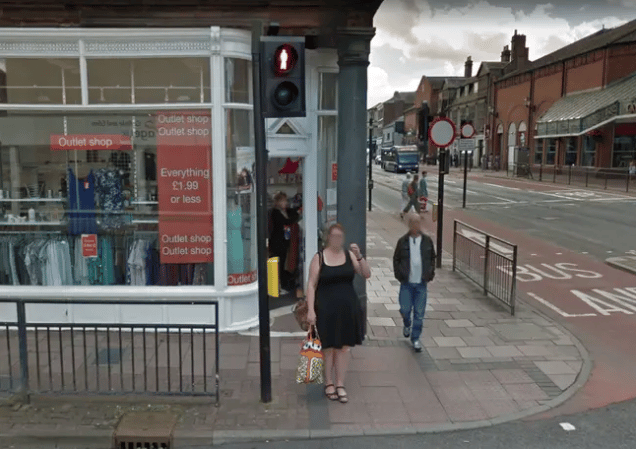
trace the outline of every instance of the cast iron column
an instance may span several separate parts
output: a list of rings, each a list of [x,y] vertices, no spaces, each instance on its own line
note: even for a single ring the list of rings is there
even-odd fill
[[[366,167],[367,87],[367,68],[369,64],[370,43],[376,29],[364,27],[347,27],[338,30],[338,62],[339,66],[338,87],[338,143],[337,212],[338,222],[344,226],[346,233],[346,244],[355,243],[359,246],[362,253],[366,256],[366,176],[365,171]],[[354,286],[359,296],[363,312],[363,332],[366,336],[367,301],[365,280],[358,276],[354,279]]]

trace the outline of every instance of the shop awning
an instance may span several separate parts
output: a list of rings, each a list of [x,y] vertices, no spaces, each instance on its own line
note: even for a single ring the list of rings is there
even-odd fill
[[[537,129],[535,138],[548,138],[568,136],[579,136],[613,121],[620,119],[636,118],[636,74],[609,85],[603,89],[599,90],[570,95],[562,98],[555,102],[549,110],[542,115],[537,122]]]

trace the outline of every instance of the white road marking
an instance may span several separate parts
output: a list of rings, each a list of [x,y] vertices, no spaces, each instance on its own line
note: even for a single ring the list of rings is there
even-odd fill
[[[554,305],[544,299],[533,293],[529,292],[527,294],[539,302],[552,309],[564,317],[585,317],[598,316],[594,313],[576,314],[570,314],[560,309]]]
[[[485,185],[492,186],[494,187],[507,189],[514,190],[522,190],[519,188],[511,187],[500,185],[488,183],[482,183]]]
[[[576,429],[572,424],[565,422],[564,423],[560,423],[560,426],[566,431],[573,431]]]

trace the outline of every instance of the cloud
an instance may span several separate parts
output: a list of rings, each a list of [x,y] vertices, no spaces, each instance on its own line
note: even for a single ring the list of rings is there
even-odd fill
[[[636,9],[625,10],[619,3],[629,3],[636,7],[636,0],[606,0],[605,6],[597,1],[572,2],[568,0],[553,0],[545,4],[529,4],[520,0],[425,0],[384,0],[374,19],[376,34],[372,42],[371,63],[368,73],[376,78],[373,82],[374,90],[369,92],[368,104],[373,105],[390,98],[394,91],[404,91],[417,88],[412,86],[412,80],[419,80],[423,75],[434,76],[463,76],[465,59],[470,55],[474,62],[473,73],[477,71],[482,61],[499,61],[503,45],[509,45],[515,31],[525,35],[530,59],[534,60],[595,32],[604,27],[611,28],[636,18]]]

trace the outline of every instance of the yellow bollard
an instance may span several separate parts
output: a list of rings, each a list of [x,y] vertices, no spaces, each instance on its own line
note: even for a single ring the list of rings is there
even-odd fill
[[[273,257],[268,259],[267,263],[268,273],[268,292],[269,296],[275,297],[279,297],[279,257]]]
[[[432,221],[435,222],[437,221],[438,215],[438,205],[437,203],[433,203],[432,210]]]

